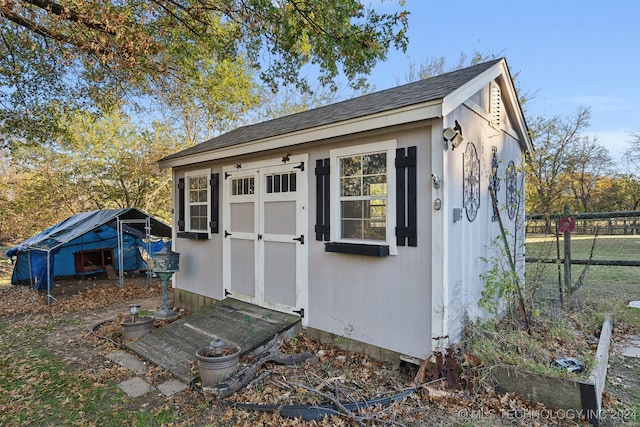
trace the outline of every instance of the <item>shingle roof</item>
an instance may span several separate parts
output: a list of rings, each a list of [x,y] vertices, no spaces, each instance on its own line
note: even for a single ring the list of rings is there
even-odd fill
[[[163,158],[161,162],[210,151],[226,147],[313,128],[316,127],[384,112],[444,98],[500,61],[502,59],[496,59],[491,61],[440,75],[430,78],[373,93],[314,109],[251,125],[243,126],[189,148]]]

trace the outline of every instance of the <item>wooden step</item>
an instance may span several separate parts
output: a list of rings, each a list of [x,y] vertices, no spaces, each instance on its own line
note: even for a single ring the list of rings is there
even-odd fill
[[[156,328],[150,333],[128,343],[128,348],[141,357],[171,371],[176,376],[188,384],[192,379],[192,368],[196,366],[195,355],[196,351],[207,346],[215,337],[240,346],[242,355],[258,354],[263,348],[276,334],[293,335],[300,330],[301,318],[295,315],[283,313],[260,307],[228,297],[160,328]]]
[[[107,274],[109,280],[116,280],[119,278],[118,274],[115,269],[112,265],[105,265],[105,270]]]

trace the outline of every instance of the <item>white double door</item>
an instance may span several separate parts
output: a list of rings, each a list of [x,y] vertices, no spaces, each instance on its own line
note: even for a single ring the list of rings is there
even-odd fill
[[[230,166],[223,169],[223,234],[223,273],[225,294],[260,306],[302,315],[305,324],[304,310],[307,306],[308,292],[308,235],[308,219],[307,204],[308,198],[307,155],[271,161]]]

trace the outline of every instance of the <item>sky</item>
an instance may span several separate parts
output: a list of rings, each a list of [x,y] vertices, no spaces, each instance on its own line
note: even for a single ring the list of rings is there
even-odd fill
[[[460,54],[464,53],[471,57],[474,52],[504,56],[522,93],[535,95],[526,107],[528,120],[540,116],[551,117],[555,116],[570,117],[581,107],[589,107],[591,111],[591,124],[584,135],[597,138],[600,144],[608,148],[614,161],[619,162],[624,151],[629,147],[630,131],[640,130],[640,0],[517,0],[513,1],[499,0],[407,0],[403,8],[410,12],[408,37],[409,45],[407,52],[391,52],[387,61],[378,65],[371,74],[369,81],[379,90],[405,83],[405,76],[411,63],[417,64],[428,61],[432,57],[444,57],[450,67],[456,65]],[[401,9],[396,1],[371,0],[368,4],[380,12]]]

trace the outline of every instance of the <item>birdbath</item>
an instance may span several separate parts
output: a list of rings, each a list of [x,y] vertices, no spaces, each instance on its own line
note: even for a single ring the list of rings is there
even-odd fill
[[[179,271],[178,265],[179,263],[179,253],[174,252],[166,246],[160,251],[156,253],[154,257],[153,270],[161,279],[162,293],[162,298],[161,307],[158,311],[154,312],[154,317],[158,319],[170,319],[178,317],[178,313],[175,312],[167,307],[167,291],[168,281],[175,272]]]

